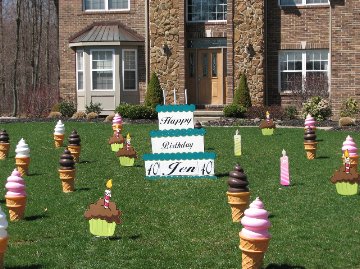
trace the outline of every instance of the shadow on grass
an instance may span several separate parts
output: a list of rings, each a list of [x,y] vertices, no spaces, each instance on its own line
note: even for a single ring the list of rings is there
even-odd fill
[[[24,220],[29,221],[34,221],[40,219],[47,218],[49,217],[45,214],[40,214],[38,215],[28,216],[24,218]]]
[[[137,164],[132,167],[144,167],[144,166],[140,164]]]
[[[94,163],[97,161],[93,160],[91,161],[89,160],[83,160],[78,163],[79,164],[87,164]]]
[[[225,173],[215,173],[215,176],[220,177],[224,177],[229,176],[229,172]]]
[[[108,239],[111,241],[118,241],[124,239],[126,239],[126,237],[116,236],[114,237],[109,237]],[[128,239],[131,240],[136,240],[141,238],[141,235],[140,234],[136,234],[136,235],[129,236]]]
[[[318,156],[320,157],[316,157],[316,159],[328,159],[331,157],[327,156]]]
[[[39,173],[31,173],[27,176],[41,176],[45,174]]]
[[[39,264],[32,264],[32,265],[16,266],[7,266],[4,268],[11,269],[34,269],[43,268],[43,266]]]
[[[5,199],[1,199],[0,202],[1,203],[5,203],[7,201]]]
[[[295,266],[287,264],[270,264],[264,269],[306,269],[305,267],[301,266],[296,266],[295,264]]]
[[[76,191],[87,191],[91,190],[91,188],[85,187],[83,188],[76,188]]]

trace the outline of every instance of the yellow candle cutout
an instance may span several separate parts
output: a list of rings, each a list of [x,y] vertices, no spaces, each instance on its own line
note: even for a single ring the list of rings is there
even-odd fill
[[[241,156],[241,135],[240,135],[238,130],[236,130],[236,134],[234,136],[234,155],[237,156]]]

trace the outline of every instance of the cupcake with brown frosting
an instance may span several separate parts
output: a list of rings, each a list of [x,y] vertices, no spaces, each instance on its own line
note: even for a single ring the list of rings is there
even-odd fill
[[[137,153],[133,147],[131,145],[131,138],[129,134],[127,134],[126,141],[126,142],[122,149],[119,149],[116,154],[117,157],[119,157],[120,165],[125,166],[133,166],[134,164],[134,162],[137,157]]]
[[[114,135],[108,140],[108,144],[112,146],[111,147],[112,151],[116,152],[120,149],[123,148],[124,138],[120,132],[120,129],[117,129],[114,133]]]
[[[259,128],[262,130],[262,134],[265,135],[273,135],[274,129],[277,127],[272,119],[270,119],[270,114],[267,110],[266,115],[266,119],[260,122]]]
[[[348,174],[346,171],[345,165],[343,165],[337,170],[336,170],[330,180],[332,183],[336,185],[337,192],[342,195],[354,195],[358,193],[358,185],[360,181],[360,177],[355,167],[352,167],[348,168]]]

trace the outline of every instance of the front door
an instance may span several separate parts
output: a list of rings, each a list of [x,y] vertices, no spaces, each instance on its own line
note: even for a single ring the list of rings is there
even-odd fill
[[[196,71],[198,81],[197,86],[198,90],[197,101],[198,104],[223,104],[223,55],[221,49],[202,49],[198,50],[197,57],[197,73]]]

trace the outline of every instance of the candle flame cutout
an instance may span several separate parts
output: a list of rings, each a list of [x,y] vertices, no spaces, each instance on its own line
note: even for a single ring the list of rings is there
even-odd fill
[[[344,157],[347,158],[349,158],[349,153],[347,149],[346,149],[344,153]]]
[[[237,128],[236,133],[236,135],[239,135],[239,132]]]
[[[131,138],[129,132],[126,137],[127,140],[130,140]]]
[[[270,114],[267,110],[266,112],[266,116],[267,118],[271,115]]]
[[[286,156],[286,152],[283,148],[282,153],[283,154],[281,155]]]
[[[106,188],[109,189],[113,188],[112,187],[112,179],[109,179],[106,184]]]

